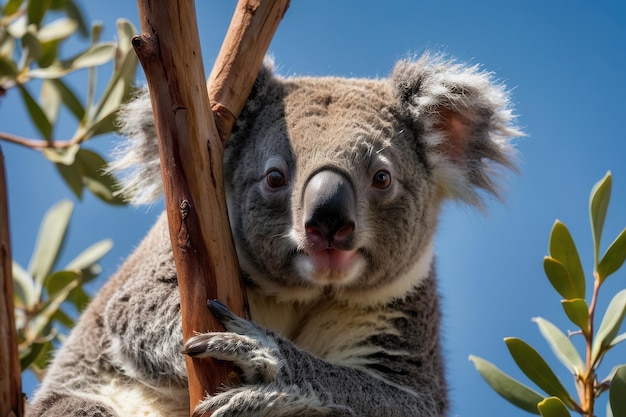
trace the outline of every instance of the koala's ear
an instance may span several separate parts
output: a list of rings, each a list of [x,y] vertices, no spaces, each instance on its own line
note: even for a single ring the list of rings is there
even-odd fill
[[[436,179],[445,196],[459,198],[471,204],[482,206],[478,188],[498,196],[494,169],[494,164],[513,169],[515,152],[510,142],[511,137],[523,135],[515,126],[507,92],[503,86],[493,82],[491,74],[482,71],[476,66],[467,67],[441,58],[426,55],[415,61],[402,61],[397,64],[392,74],[391,81],[405,113],[413,125],[417,136],[423,142]]]

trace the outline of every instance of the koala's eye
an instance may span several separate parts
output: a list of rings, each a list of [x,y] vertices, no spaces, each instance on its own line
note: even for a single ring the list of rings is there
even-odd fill
[[[286,185],[286,179],[284,173],[277,169],[272,169],[267,172],[266,177],[267,183],[270,188],[279,188]]]
[[[384,189],[388,188],[391,183],[391,175],[388,171],[384,170],[378,170],[374,175],[372,180],[372,184],[375,188]]]

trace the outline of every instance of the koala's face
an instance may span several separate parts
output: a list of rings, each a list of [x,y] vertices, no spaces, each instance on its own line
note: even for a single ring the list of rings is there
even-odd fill
[[[486,144],[500,114],[484,103],[463,113],[456,110],[462,105],[441,99],[435,104],[423,100],[424,79],[415,80],[415,75],[402,73],[402,67],[392,79],[368,80],[333,78],[268,79],[262,87],[263,93],[252,100],[239,128],[230,140],[225,159],[225,173],[230,219],[242,268],[257,285],[294,288],[312,288],[324,291],[376,288],[393,281],[409,271],[431,244],[442,197],[455,194],[463,184],[491,189],[483,168],[483,158],[506,162],[498,146]],[[473,92],[458,88],[459,100],[466,100]],[[472,200],[471,191],[461,191],[459,197]],[[457,175],[463,179],[448,179]]]
[[[229,188],[229,209],[238,250],[245,270],[255,277],[261,275],[286,286],[370,287],[391,280],[411,266],[432,236],[434,190],[429,179],[430,174],[424,155],[424,150],[411,126],[402,121],[401,112],[388,82],[335,79],[304,79],[299,81],[276,83],[252,125],[233,139],[236,149],[227,165],[226,176],[232,179]]]

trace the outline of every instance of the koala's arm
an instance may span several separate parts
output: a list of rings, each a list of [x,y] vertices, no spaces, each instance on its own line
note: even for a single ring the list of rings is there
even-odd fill
[[[346,316],[335,316],[335,322],[318,322],[319,332],[310,336],[324,339],[329,326],[339,326],[339,340],[327,341],[330,350],[323,359],[296,346],[293,342],[234,315],[224,305],[212,303],[212,311],[224,324],[227,332],[201,334],[190,340],[185,347],[187,354],[198,357],[211,357],[232,361],[242,370],[244,385],[205,399],[196,412],[212,412],[216,416],[297,416],[428,417],[446,415],[447,401],[444,373],[439,344],[439,316],[434,280],[429,279],[404,300],[366,309],[365,315],[377,318],[372,321],[352,321],[350,307],[344,306]],[[370,334],[365,338],[342,338],[342,334],[351,334],[355,328],[340,330],[345,326],[363,326],[361,334]]]
[[[162,216],[134,253],[101,290],[84,313],[61,350],[56,355],[39,390],[27,411],[27,416],[99,416],[103,417],[145,414],[155,416],[188,415],[188,399],[184,359],[180,352],[182,345],[182,334],[178,292],[175,271],[170,247],[166,218]]]

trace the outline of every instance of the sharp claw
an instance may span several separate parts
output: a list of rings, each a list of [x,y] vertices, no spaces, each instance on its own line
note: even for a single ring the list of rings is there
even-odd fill
[[[192,339],[185,344],[181,352],[182,353],[192,357],[194,357],[205,352],[205,348],[201,345],[203,344]]]
[[[215,299],[207,301],[207,304],[212,313],[223,323],[226,321],[231,321],[235,319],[234,315],[225,304]]]

